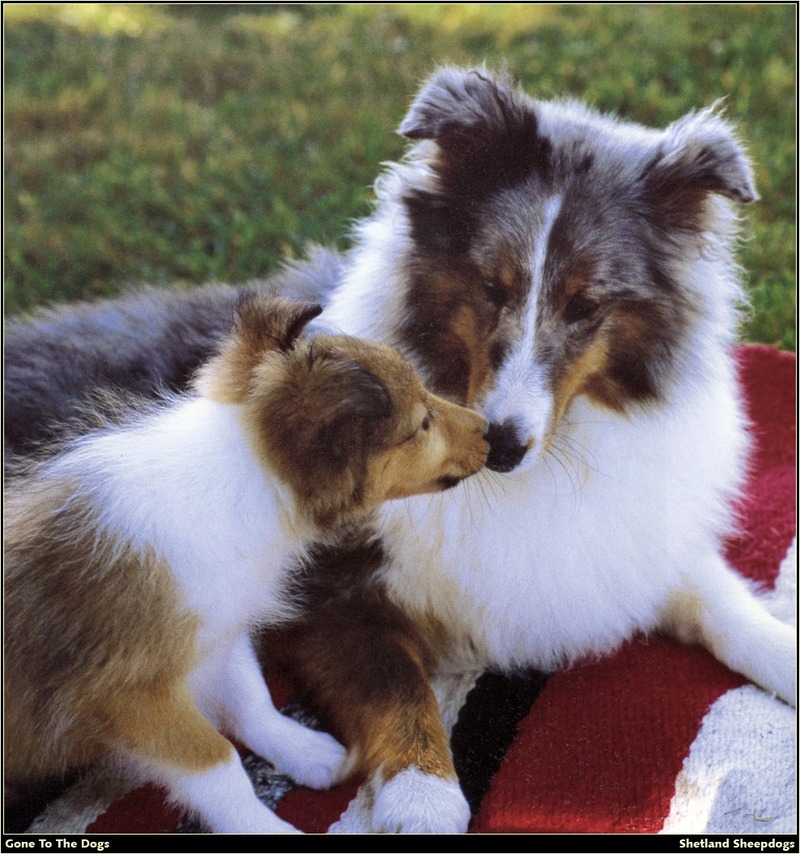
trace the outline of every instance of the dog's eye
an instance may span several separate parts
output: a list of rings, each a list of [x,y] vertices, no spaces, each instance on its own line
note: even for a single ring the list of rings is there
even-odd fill
[[[564,321],[570,325],[585,321],[593,316],[597,307],[596,303],[583,294],[579,293],[573,296],[568,302],[564,311]]]
[[[416,439],[419,438],[420,434],[429,430],[431,426],[433,415],[429,412],[424,418],[420,424],[414,431],[412,434],[401,440],[399,444],[403,445]]]
[[[497,279],[491,278],[485,281],[484,285],[486,297],[492,305],[499,309],[505,306],[509,299],[509,290],[503,282]]]

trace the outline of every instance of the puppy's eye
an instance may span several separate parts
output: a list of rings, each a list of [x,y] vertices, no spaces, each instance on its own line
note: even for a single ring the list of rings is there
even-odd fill
[[[399,444],[405,444],[419,438],[421,433],[429,431],[432,421],[432,414],[428,413],[417,428],[415,429],[413,433],[402,440]]]
[[[490,278],[485,281],[484,285],[486,297],[490,303],[498,309],[504,307],[507,303],[509,299],[509,289],[499,279]]]
[[[565,322],[571,325],[585,321],[591,318],[594,314],[597,308],[596,303],[583,294],[579,293],[573,296],[569,301],[566,306],[563,317]]]

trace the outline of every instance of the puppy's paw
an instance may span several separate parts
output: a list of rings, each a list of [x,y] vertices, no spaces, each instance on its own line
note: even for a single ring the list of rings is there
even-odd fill
[[[315,789],[326,789],[341,780],[346,771],[347,750],[329,734],[317,731],[299,725],[291,740],[286,744],[281,757],[276,757],[277,763],[282,771],[292,778],[296,783]]]
[[[404,770],[392,778],[376,792],[373,817],[373,824],[377,832],[397,833],[466,833],[471,816],[470,808],[457,781],[444,779],[412,767]]]
[[[253,752],[272,763],[277,771],[291,778],[298,784],[316,789],[325,789],[343,779],[348,770],[346,749],[330,735],[312,728],[289,716],[275,712],[272,716],[249,727],[242,740]]]
[[[356,796],[340,819],[329,829],[329,833],[466,833],[471,816],[469,807],[457,781],[444,779],[412,767],[404,770],[385,783],[381,782],[380,772],[360,788]]]

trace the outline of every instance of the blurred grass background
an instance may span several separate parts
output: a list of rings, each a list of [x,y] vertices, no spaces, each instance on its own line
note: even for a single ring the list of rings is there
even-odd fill
[[[741,256],[753,308],[744,331],[747,339],[795,348],[795,12],[795,4],[218,4],[8,4],[4,4],[5,138],[5,311],[14,314],[48,302],[110,295],[131,282],[190,284],[213,280],[237,282],[272,271],[285,257],[300,256],[309,240],[346,247],[350,222],[370,212],[371,186],[383,162],[401,156],[404,143],[394,132],[422,79],[441,62],[500,64],[503,59],[529,92],[537,97],[574,96],[633,120],[660,127],[721,97],[751,148],[762,201],[748,210],[748,237]]]

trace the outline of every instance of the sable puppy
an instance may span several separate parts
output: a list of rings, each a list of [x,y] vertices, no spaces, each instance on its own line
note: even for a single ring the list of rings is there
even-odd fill
[[[345,751],[331,736],[306,728],[276,712],[248,637],[254,627],[288,621],[297,611],[286,584],[315,539],[339,540],[338,523],[364,517],[383,500],[447,489],[482,468],[488,450],[484,418],[427,393],[409,364],[389,347],[331,335],[300,340],[301,329],[321,310],[315,305],[248,295],[239,306],[232,334],[197,376],[194,392],[68,443],[56,456],[8,486],[5,511],[5,769],[7,781],[44,777],[111,756],[127,760],[161,784],[216,831],[287,832],[294,830],[258,801],[233,747],[220,730],[266,757],[300,783],[325,788],[342,775]]]

